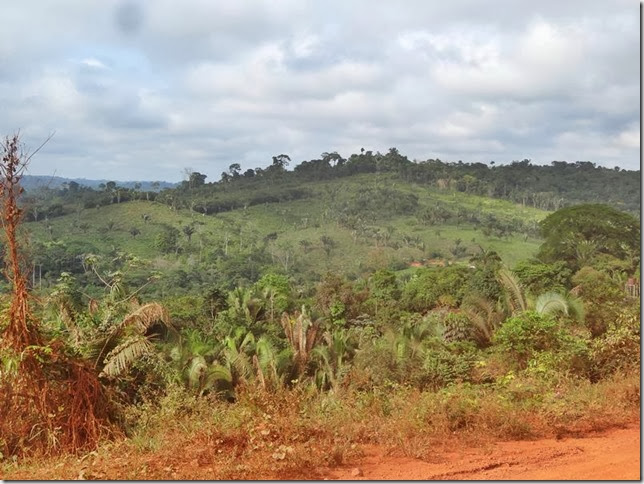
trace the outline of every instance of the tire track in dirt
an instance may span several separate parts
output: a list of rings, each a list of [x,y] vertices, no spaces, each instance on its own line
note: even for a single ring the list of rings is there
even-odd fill
[[[365,456],[358,461],[331,471],[325,477],[334,480],[580,480],[596,479],[611,480],[640,480],[640,428],[637,424],[624,429],[617,429],[581,438],[547,439],[531,441],[520,441],[498,442],[486,448],[464,448],[456,452],[440,453],[432,457],[432,462],[409,458],[386,455],[384,448],[376,446],[364,446]]]

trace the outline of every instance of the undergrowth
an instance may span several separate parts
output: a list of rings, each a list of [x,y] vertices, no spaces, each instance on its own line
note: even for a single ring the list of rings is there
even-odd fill
[[[492,385],[455,384],[431,393],[399,385],[367,391],[340,390],[338,393],[321,393],[309,386],[276,392],[240,391],[238,400],[233,404],[209,397],[194,397],[177,387],[156,403],[144,402],[128,409],[129,437],[117,443],[106,443],[86,459],[88,455],[65,463],[65,471],[59,461],[21,461],[20,465],[5,462],[2,475],[33,476],[33,468],[41,469],[58,462],[58,472],[61,478],[75,477],[80,470],[89,468],[93,474],[84,474],[86,478],[165,479],[206,478],[207,479],[283,479],[302,477],[302,469],[310,469],[310,478],[320,477],[324,468],[339,466],[360,455],[360,444],[374,444],[384,447],[390,454],[429,459],[439,451],[460,445],[482,445],[498,440],[527,440],[576,436],[613,427],[623,427],[639,419],[640,381],[638,372],[618,373],[596,384],[585,380],[561,378],[551,382],[524,373],[501,378]]]

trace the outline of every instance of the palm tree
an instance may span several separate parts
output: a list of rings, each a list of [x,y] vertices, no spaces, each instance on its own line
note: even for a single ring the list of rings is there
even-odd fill
[[[178,370],[179,381],[195,391],[198,395],[202,395],[209,388],[205,380],[207,370],[213,359],[220,350],[220,346],[205,338],[201,332],[194,329],[184,331],[178,344],[171,345],[169,356],[174,363]]]
[[[484,297],[476,296],[470,296],[463,301],[461,308],[465,313],[474,326],[474,338],[481,344],[485,346],[490,344],[494,332],[501,325],[508,315],[500,304],[490,301]]]
[[[314,348],[313,355],[316,361],[317,369],[315,375],[315,381],[319,389],[329,389],[337,391],[350,367],[348,363],[355,353],[357,343],[351,332],[342,328],[337,329],[332,332],[328,331],[324,333],[323,338],[324,344]]]
[[[152,341],[155,335],[148,332],[156,324],[160,323],[170,328],[169,318],[165,309],[159,303],[148,303],[135,309],[124,317],[118,324],[113,327],[105,334],[95,339],[90,345],[90,351],[95,357],[95,369],[101,369],[99,376],[115,377],[124,373],[132,363],[143,355],[153,351]]]
[[[293,374],[292,350],[288,348],[278,352],[269,340],[265,337],[261,337],[257,342],[253,358],[253,362],[259,386],[264,390],[270,389],[274,390],[285,385],[287,377]]]
[[[320,320],[312,321],[304,305],[301,312],[296,311],[292,316],[285,312],[282,316],[281,322],[287,340],[293,351],[293,359],[298,376],[303,375],[310,358],[311,352],[315,345],[319,334],[320,324]]]
[[[263,310],[263,305],[261,300],[257,298],[251,289],[238,287],[230,292],[228,298],[228,312],[236,321],[247,326],[253,325],[259,318]]]
[[[227,371],[227,376],[229,381],[233,388],[241,384],[246,384],[253,379],[254,371],[253,373],[252,355],[255,349],[255,338],[252,332],[248,332],[243,328],[237,328],[234,333],[228,336],[224,340],[224,348],[222,352],[223,366]]]
[[[442,328],[438,327],[429,317],[425,317],[419,321],[407,320],[403,325],[400,332],[393,334],[393,343],[397,357],[399,361],[406,358],[412,358],[421,357],[424,353],[427,343],[434,340],[438,337],[442,336],[441,332]]]
[[[460,306],[474,326],[476,339],[480,344],[488,345],[495,330],[509,317],[532,309],[541,314],[563,314],[577,321],[584,321],[584,310],[582,302],[574,296],[572,291],[567,295],[560,294],[552,291],[542,294],[535,299],[528,298],[523,287],[514,273],[503,266],[496,274],[503,289],[503,300],[494,302],[476,295],[469,295]]]

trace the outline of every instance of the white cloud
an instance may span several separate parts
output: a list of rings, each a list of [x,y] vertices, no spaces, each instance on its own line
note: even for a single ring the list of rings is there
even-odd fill
[[[582,159],[634,168],[639,166],[639,12],[627,2],[544,1],[531,3],[502,0],[484,5],[477,1],[430,2],[409,0],[403,4],[365,1],[319,3],[295,0],[277,2],[208,0],[133,2],[139,21],[136,28],[123,30],[116,21],[120,0],[92,4],[78,0],[57,0],[44,4],[27,0],[21,3],[0,3],[4,27],[0,34],[0,132],[9,133],[20,127],[28,143],[36,144],[53,129],[57,135],[33,162],[32,171],[70,176],[180,179],[183,161],[214,179],[233,161],[243,162],[245,168],[269,163],[272,155],[287,151],[296,162],[318,156],[323,151],[338,150],[346,156],[362,148],[385,151],[393,145],[409,157],[501,162],[526,157],[538,162]]]
[[[620,133],[616,138],[616,144],[620,147],[638,149],[640,148],[640,132],[639,127],[634,126]]]
[[[104,63],[99,60],[95,58],[88,58],[81,60],[80,63],[88,67],[98,69],[107,69],[107,67]]]
[[[578,89],[581,63],[586,50],[577,28],[573,27],[558,28],[541,19],[532,23],[525,32],[513,38],[506,36],[489,39],[489,34],[482,32],[473,37],[461,37],[457,32],[453,36],[439,37],[432,36],[430,42],[440,53],[449,49],[454,51],[456,55],[445,60],[440,60],[434,63],[433,74],[437,83],[446,90],[482,98],[486,97],[530,99],[555,96]]]

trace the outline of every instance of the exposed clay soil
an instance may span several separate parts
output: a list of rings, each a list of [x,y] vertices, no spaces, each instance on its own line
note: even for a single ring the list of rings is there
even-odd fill
[[[137,451],[123,442],[79,458],[71,456],[38,461],[16,468],[0,471],[0,479],[32,479],[39,480],[62,479],[127,479],[144,480],[148,479],[211,480],[265,479],[394,480],[585,480],[593,479],[612,480],[640,480],[640,427],[637,423],[625,428],[615,429],[579,437],[490,443],[477,446],[447,445],[444,450],[426,449],[423,460],[400,456],[382,446],[357,445],[343,466],[332,468],[316,465],[329,450],[310,446],[296,449],[292,458],[275,461],[270,452],[259,451],[245,454],[240,450],[249,444],[245,442],[221,441],[206,442],[197,435],[188,440],[177,439],[154,451]]]
[[[382,447],[365,447],[365,456],[360,460],[332,471],[325,477],[329,479],[352,480],[525,480],[640,480],[640,429],[639,425],[623,429],[617,429],[586,437],[527,441],[499,442],[483,448],[473,448],[436,455],[429,461],[384,455]]]

